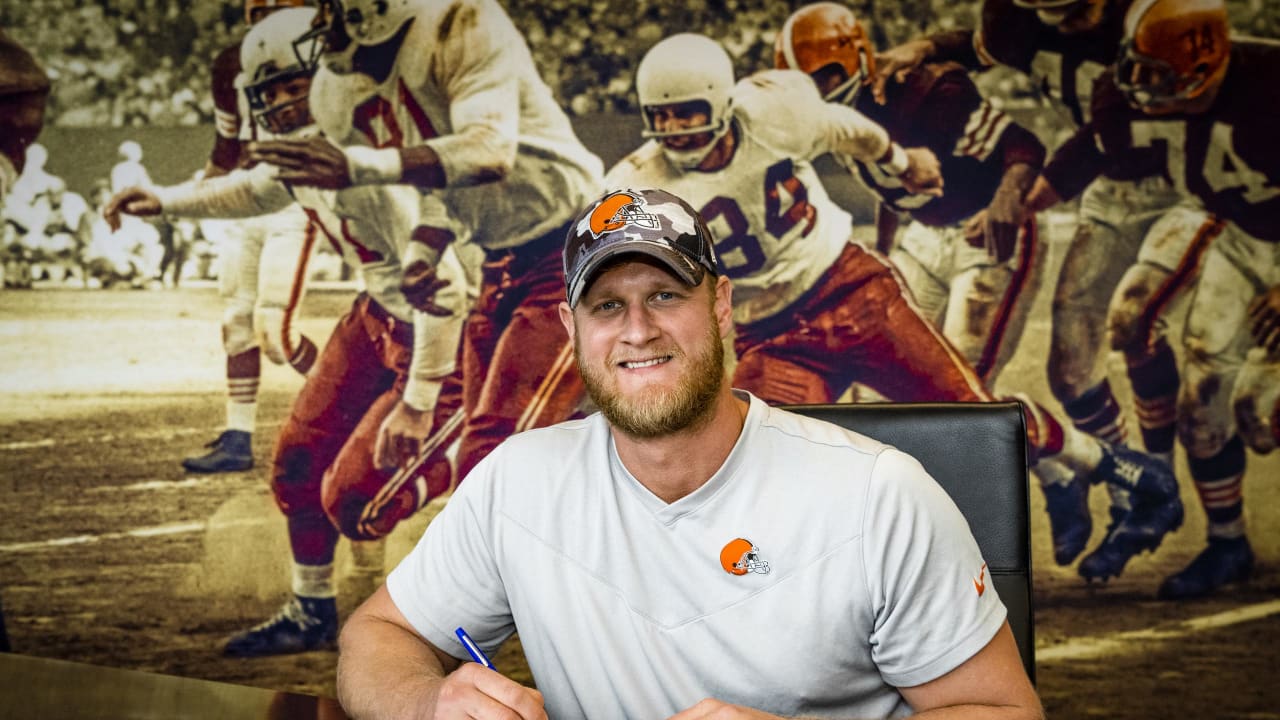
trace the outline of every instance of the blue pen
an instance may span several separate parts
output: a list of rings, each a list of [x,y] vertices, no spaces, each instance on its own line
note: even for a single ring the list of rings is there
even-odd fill
[[[462,627],[458,627],[455,632],[459,640],[466,649],[475,662],[489,669],[497,671],[495,667],[488,657]]]

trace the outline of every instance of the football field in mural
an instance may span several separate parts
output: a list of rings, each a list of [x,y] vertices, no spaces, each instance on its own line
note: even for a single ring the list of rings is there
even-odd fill
[[[0,292],[0,588],[7,632],[15,652],[312,693],[333,694],[334,652],[249,660],[228,659],[219,655],[225,636],[274,612],[287,591],[287,547],[283,522],[273,505],[267,479],[272,441],[302,380],[288,369],[264,365],[254,470],[217,476],[185,476],[177,463],[222,429],[224,359],[219,340],[220,301],[213,286],[147,291],[91,291],[63,289]],[[1050,717],[1280,719],[1280,689],[1274,682],[1280,651],[1280,453],[1250,457],[1245,489],[1247,519],[1258,563],[1252,582],[1203,601],[1173,604],[1153,600],[1160,579],[1185,565],[1203,544],[1204,520],[1180,452],[1177,461],[1188,521],[1153,554],[1142,555],[1109,585],[1086,586],[1072,568],[1054,567],[1040,490],[1031,492],[1039,687]],[[996,389],[1021,390],[1049,401],[1042,363],[1048,336],[1047,282],[1019,350]],[[353,297],[351,288],[314,289],[303,304],[302,330],[322,339]],[[409,549],[437,504],[388,539],[388,568]],[[498,656],[499,668],[529,682],[516,642]],[[340,580],[340,609],[348,614],[366,589]],[[1101,538],[1106,499],[1098,487],[1091,496],[1096,524],[1090,548]],[[1060,259],[1064,233],[1050,231],[1050,268]],[[1113,365],[1113,386],[1125,388],[1118,357]],[[348,561],[342,546],[337,564],[340,579]]]

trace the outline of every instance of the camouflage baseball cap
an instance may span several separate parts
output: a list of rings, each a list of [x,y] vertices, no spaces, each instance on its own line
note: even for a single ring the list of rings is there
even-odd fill
[[[641,253],[662,261],[678,278],[691,285],[699,285],[705,272],[718,273],[712,238],[703,220],[689,204],[672,194],[658,189],[623,189],[609,192],[586,208],[570,228],[564,249],[563,260],[567,286],[567,299],[571,307],[575,307],[596,270],[608,259],[627,253]]]

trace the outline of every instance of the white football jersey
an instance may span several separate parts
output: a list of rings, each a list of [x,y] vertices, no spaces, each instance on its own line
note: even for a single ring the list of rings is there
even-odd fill
[[[798,300],[836,260],[851,236],[851,215],[831,200],[809,160],[829,152],[843,152],[878,160],[889,147],[888,134],[852,109],[823,101],[810,78],[796,71],[765,71],[739,81],[731,94],[737,146],[728,164],[718,171],[683,170],[668,161],[657,141],[647,142],[612,168],[605,178],[607,188],[661,188],[686,200],[701,213],[715,239],[721,271],[734,281],[734,322],[744,325],[771,317]]]
[[[601,161],[577,140],[567,117],[538,73],[527,44],[496,0],[461,0],[450,3],[431,3],[414,17],[389,76],[379,84],[363,74],[337,75],[321,66],[313,82],[310,98],[313,116],[327,137],[342,145],[385,147],[429,146],[439,155],[448,186],[437,192],[456,220],[466,227],[475,242],[488,249],[517,247],[569,221],[589,201],[601,193]],[[514,166],[506,176],[497,180],[498,167],[514,154]]]

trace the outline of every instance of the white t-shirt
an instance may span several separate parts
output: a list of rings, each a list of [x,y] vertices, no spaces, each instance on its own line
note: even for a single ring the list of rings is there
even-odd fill
[[[827,423],[780,411],[753,397],[744,430],[725,464],[703,487],[669,505],[650,493],[621,465],[602,415],[514,435],[478,465],[412,551],[387,579],[394,603],[424,638],[461,659],[469,657],[453,634],[462,625],[482,647],[493,648],[516,631],[552,718],[660,718],[711,697],[780,714],[870,718],[900,717],[911,711],[894,687],[919,685],[951,671],[989,643],[1006,617],[966,522],[954,504],[913,458],[893,448]],[[747,539],[769,571],[732,574],[721,563],[722,548]]]

